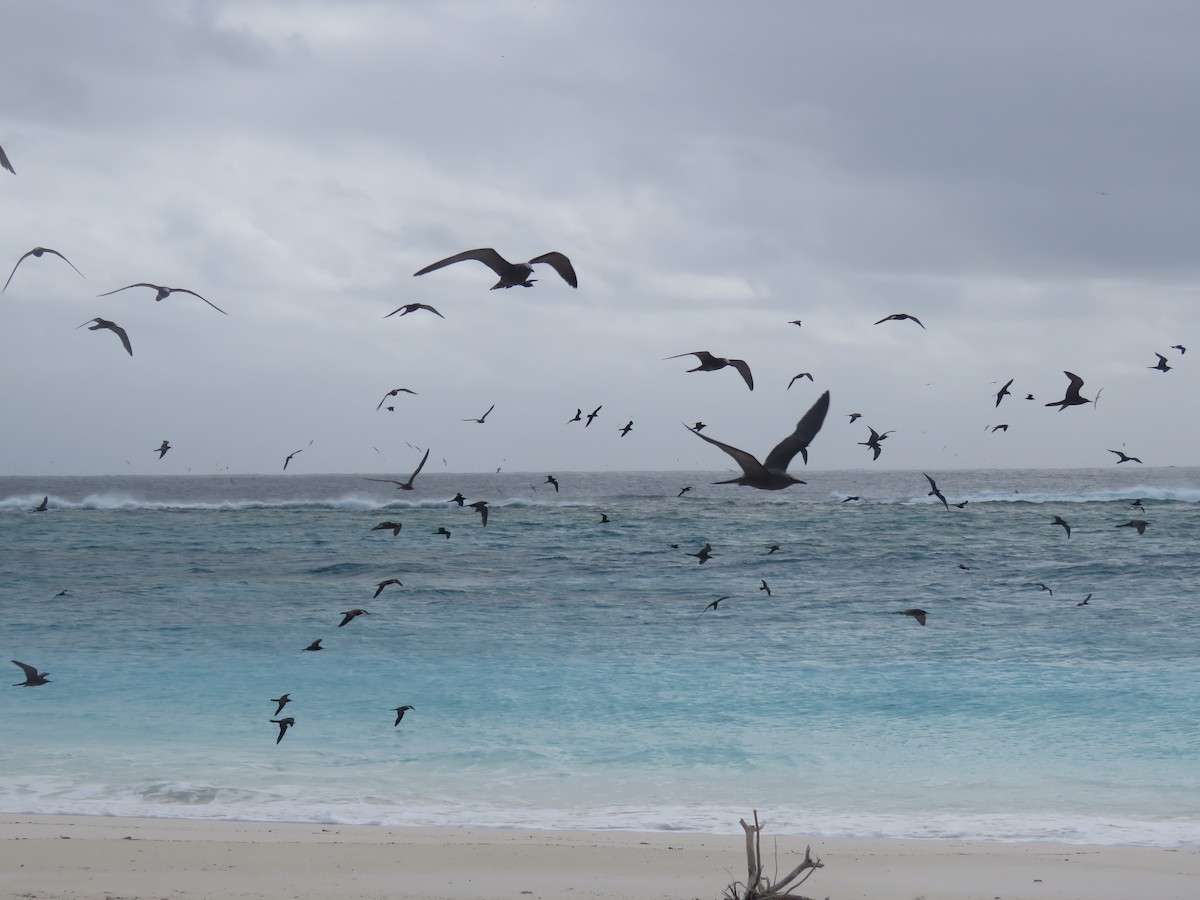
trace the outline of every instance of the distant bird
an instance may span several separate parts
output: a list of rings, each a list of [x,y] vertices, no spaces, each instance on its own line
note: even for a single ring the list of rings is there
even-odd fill
[[[147,287],[156,291],[155,301],[161,301],[173,293],[182,293],[197,297],[219,312],[228,315],[225,311],[197,293],[189,289],[175,288],[158,285],[151,283],[135,283],[109,292],[103,293],[97,296],[107,296],[136,287]]]
[[[631,418],[623,427],[619,429],[621,436],[622,437],[626,436],[633,428],[633,422]]]
[[[484,414],[477,418],[468,418],[462,419],[462,421],[475,422],[480,424],[484,424],[487,417],[494,409],[495,404],[492,404]]]
[[[1036,398],[1031,393],[1027,393],[1024,399],[1028,401],[1035,400]]]
[[[562,253],[555,251],[544,253],[524,263],[513,263],[506,260],[493,248],[482,248],[462,252],[429,265],[414,273],[414,276],[419,276],[461,261],[474,260],[482,263],[490,268],[499,276],[499,280],[491,289],[508,288],[519,286],[531,287],[536,280],[529,277],[533,272],[533,265],[544,263],[550,265],[573,289],[578,287],[577,276],[569,259]]]
[[[765,555],[770,555],[780,550],[781,548],[779,544],[773,544],[769,546]]]
[[[681,488],[677,497],[682,497],[686,493],[694,489],[691,485],[681,487]]]
[[[585,424],[585,428],[588,427],[597,416],[602,408],[602,405],[595,408],[592,412],[587,415]]]
[[[960,563],[959,562],[958,567],[958,569],[966,571],[970,571],[970,567],[964,564]]]
[[[545,482],[543,484],[547,483],[552,484],[557,494],[559,491],[559,484],[556,478],[552,475],[548,475]]]
[[[1003,397],[1010,394],[1009,388],[1013,382],[1014,379],[1009,379],[995,396],[996,398],[995,406],[998,408]]]
[[[433,313],[439,317],[445,318],[437,309],[430,305],[421,303],[409,303],[384,316],[384,318],[390,317],[398,313],[403,317],[418,310],[425,310]]]
[[[856,413],[847,414],[850,420],[849,424],[853,424],[857,419],[862,417],[862,414],[855,412]]]
[[[699,552],[685,554],[697,558],[700,565],[703,565],[712,557],[710,544],[706,542]]]
[[[1106,450],[1109,452],[1119,456],[1117,463],[1118,465],[1125,462],[1132,461],[1142,464],[1142,462],[1139,458],[1127,455],[1123,452],[1118,450]]]
[[[402,586],[402,582],[394,578],[389,578],[377,583],[376,589],[373,595],[373,599],[378,597],[386,587],[391,585]]]
[[[289,728],[295,724],[295,721],[293,717],[287,717],[279,719],[275,719],[269,720],[274,724],[279,724],[279,733],[276,741],[276,745],[280,743]]]
[[[109,320],[98,317],[94,317],[76,328],[88,326],[90,331],[96,331],[102,329],[106,329],[111,331],[118,336],[127,352],[131,356],[133,355],[130,341],[124,328]]]
[[[26,677],[25,681],[12,685],[15,686],[39,686],[49,683],[48,672],[40,672],[34,667],[16,660],[11,661],[23,670]]]
[[[692,427],[691,425],[692,430],[698,432],[704,429],[707,425],[701,421],[697,421]]]
[[[401,482],[396,480],[388,479],[366,478],[368,480],[395,484],[399,490],[414,490],[413,482],[422,469],[429,456],[430,449],[427,448],[420,462],[407,481]]]
[[[275,702],[278,703],[275,715],[279,715],[287,703],[291,702],[289,693],[284,693],[278,698],[271,698],[271,702]]]
[[[800,453],[807,464],[807,447],[819,432],[829,408],[830,394],[826,390],[799,421],[794,431],[773,448],[762,463],[745,451],[695,432],[703,440],[717,447],[734,459],[742,469],[742,474],[735,478],[717,482],[714,484],[737,484],[765,490],[782,490],[794,484],[806,483],[786,473],[787,468],[796,454]]]
[[[398,536],[402,528],[402,522],[384,521],[379,523],[371,528],[372,531],[379,530],[391,530],[393,533],[393,537]]]
[[[909,616],[915,619],[921,626],[925,626],[928,613],[921,609],[913,608],[900,611],[897,611],[898,614]]]
[[[1180,354],[1182,355],[1186,353],[1186,346],[1179,344],[1175,345],[1171,345],[1171,349],[1175,349],[1179,350]]]
[[[1130,504],[1130,508],[1135,508],[1140,510],[1144,512],[1144,506],[1142,500],[1140,498],[1133,500]]]
[[[858,495],[852,495],[844,498],[841,502],[843,503],[855,501],[860,501],[864,498]]]
[[[444,527],[440,526],[436,531],[432,532],[435,535],[441,535],[449,539],[451,536],[451,532]]]
[[[163,440],[161,443],[159,448],[151,452],[158,452],[160,460],[165,456],[166,452],[171,449],[171,446],[167,440]]]
[[[686,371],[690,372],[703,371],[717,371],[728,366],[734,368],[740,373],[751,391],[754,387],[752,373],[746,361],[741,359],[730,359],[718,357],[705,350],[680,354],[663,358],[667,360],[690,355],[695,356],[699,362],[698,367]]]
[[[304,448],[302,448],[287,455],[287,456],[283,465],[283,470],[287,470],[286,469],[288,465],[294,457],[294,456],[303,451]]]
[[[486,526],[488,518],[488,505],[486,501],[477,501],[468,505],[480,514],[483,526]]]
[[[1009,425],[1007,424],[1000,424],[991,427],[991,432],[995,433],[998,431],[1002,431],[1007,432]]]
[[[1053,597],[1053,590],[1049,587],[1043,583],[1036,583],[1042,592],[1048,592]]]
[[[868,425],[870,433],[868,440],[864,442],[858,442],[858,444],[870,448],[873,452],[873,459],[877,460],[881,453],[881,443],[886,437],[893,432],[889,431],[880,434]]]
[[[455,496],[446,502],[450,502],[457,503],[461,508],[464,504],[465,498],[461,493],[462,492],[457,492]]]
[[[802,325],[802,320],[790,320],[787,324],[792,324],[798,326],[796,327],[801,327]]]
[[[31,511],[46,511],[48,508],[48,495],[45,495],[42,500],[37,506],[31,508]]]
[[[1172,368],[1167,362],[1166,357],[1159,353],[1154,353],[1158,360],[1157,364],[1147,368],[1156,369],[1164,373],[1168,371]]]
[[[407,388],[400,387],[391,390],[386,393],[377,406],[377,411],[380,409],[389,397],[394,397],[403,392],[409,394],[416,395],[416,392]]]
[[[397,715],[394,723],[394,727],[398,726],[407,711],[415,709],[415,707],[408,705],[403,705],[392,709]]]
[[[1088,605],[1091,597],[1093,593],[1089,593],[1084,599],[1076,604],[1078,608],[1078,606]]]
[[[320,651],[324,649],[321,645],[322,639],[317,639],[311,643],[308,647],[302,648],[301,652],[310,651]]]
[[[46,253],[50,253],[64,260],[74,270],[83,277],[81,272],[62,254],[58,251],[49,248],[41,247],[35,247],[21,256],[11,271],[3,289],[0,289],[0,294],[6,290],[14,275],[17,269],[25,259],[31,256],[39,258]]]
[[[914,322],[924,329],[926,328],[921,321],[916,317],[905,313],[897,313],[886,316],[873,324],[877,325],[889,321],[897,321],[910,320]]]
[[[1055,515],[1052,520],[1052,524],[1056,524],[1062,526],[1066,532],[1067,538],[1070,538],[1071,532],[1071,526],[1063,519],[1059,516]]]
[[[771,590],[765,579],[760,579],[761,582],[759,590],[761,591],[765,591],[769,598],[772,594]]]
[[[339,628],[344,626],[357,617],[360,616],[369,614],[367,610],[355,608],[350,610],[344,611],[340,614],[344,617],[338,626]]]
[[[0,147],[0,167],[15,175],[15,170],[11,164],[2,147]]]
[[[963,509],[969,503],[968,499],[961,502],[953,505],[954,506],[959,509]]]
[[[1130,527],[1136,529],[1139,535],[1144,534],[1145,530],[1149,523],[1148,521],[1139,519],[1131,519],[1129,522],[1120,524],[1114,527]]]
[[[717,611],[719,603],[726,599],[730,599],[732,595],[727,595],[718,598],[711,602],[702,610],[702,614],[710,609]]]
[[[600,524],[605,524],[610,522],[608,515],[602,512],[601,517]]]
[[[581,408],[577,408],[575,415],[571,419],[567,420],[567,424],[578,421],[581,421],[582,417],[582,412]]]
[[[790,388],[794,382],[799,379],[806,378],[811,382],[813,381],[813,377],[810,372],[803,372],[796,375],[790,380],[786,390],[790,390]]]
[[[1069,384],[1063,400],[1054,402],[1046,403],[1046,407],[1058,406],[1061,413],[1067,406],[1081,405],[1092,401],[1081,396],[1080,390],[1084,383],[1083,379],[1072,373],[1064,370],[1064,374],[1069,378]]]
[[[948,511],[949,505],[945,497],[938,489],[934,479],[927,474],[923,473],[929,483],[931,489],[927,494],[927,496],[935,496],[943,503],[946,510]]]

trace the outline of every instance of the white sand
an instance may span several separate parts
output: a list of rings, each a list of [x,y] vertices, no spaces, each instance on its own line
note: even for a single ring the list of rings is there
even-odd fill
[[[59,817],[0,814],[0,898],[108,898],[112,900],[235,898],[418,898],[425,900],[534,900],[554,898],[622,900],[717,900],[731,880],[745,878],[745,844],[741,832],[722,835],[333,826],[71,816]],[[798,892],[806,896],[836,900],[996,900],[1194,900],[1200,896],[1200,850],[977,842],[782,837],[777,838],[780,874],[802,861],[806,842],[825,864]],[[776,844],[767,819],[763,852]]]

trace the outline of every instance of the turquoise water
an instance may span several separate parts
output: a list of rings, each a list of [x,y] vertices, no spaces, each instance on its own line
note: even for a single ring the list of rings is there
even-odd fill
[[[776,494],[709,484],[719,473],[558,474],[559,494],[538,475],[427,475],[412,494],[356,476],[0,478],[0,653],[50,671],[50,685],[16,689],[17,667],[0,690],[0,810],[12,811],[371,823],[725,831],[752,807],[769,813],[775,832],[1200,845],[1200,600],[1200,469],[932,472],[955,509],[944,510],[919,472],[808,472],[808,483]],[[295,725],[278,745],[273,698],[286,691]],[[445,500],[458,492],[490,502],[490,522]],[[1144,535],[1116,526],[1134,516],[1151,522]],[[926,627],[897,612],[914,606],[929,612]],[[400,535],[370,529],[383,519],[403,522]],[[702,566],[690,555],[708,542],[714,555]],[[391,707],[414,705],[398,728]],[[340,629],[342,611],[369,610]],[[1072,523],[1072,537],[1050,521],[1057,514]],[[371,597],[381,579],[403,581]],[[320,637],[324,652],[301,651]],[[49,510],[30,511],[47,494]]]

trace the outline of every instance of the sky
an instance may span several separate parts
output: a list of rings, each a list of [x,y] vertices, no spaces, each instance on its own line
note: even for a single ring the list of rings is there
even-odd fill
[[[764,457],[825,389],[831,412],[810,449],[809,469],[944,469],[1114,466],[1120,449],[1152,466],[1195,464],[1200,306],[1200,5],[1180,2],[631,2],[356,2],[352,0],[47,0],[6,3],[0,41],[0,143],[17,173],[0,172],[0,277],[37,245],[60,251],[83,275],[50,254],[22,261],[0,301],[0,475],[277,473],[293,450],[289,473],[410,473],[427,447],[430,471],[729,470],[733,461],[683,427],[703,420],[706,434]],[[489,291],[497,276],[472,260],[414,278],[417,269],[461,251],[485,246],[518,263],[554,249],[572,259],[579,288],[537,265],[534,287]],[[731,369],[689,373],[695,350],[748,361],[754,391]],[[194,290],[228,313],[179,292],[157,303],[150,288],[97,296],[139,281]],[[1089,404],[1058,411],[1070,370],[1083,377]],[[112,332],[76,327],[98,315],[128,331],[132,359]],[[445,318],[424,311],[384,318],[404,303],[432,304]],[[893,432],[872,461],[867,428]],[[376,405],[394,387],[409,387],[390,411]],[[603,407],[590,428],[568,419]]]

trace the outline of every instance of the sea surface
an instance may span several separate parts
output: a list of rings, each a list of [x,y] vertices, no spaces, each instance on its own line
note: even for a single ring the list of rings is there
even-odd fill
[[[721,473],[557,473],[558,494],[541,474],[422,475],[412,493],[356,475],[0,478],[0,655],[11,679],[0,687],[0,809],[6,812],[425,825],[731,832],[754,807],[775,833],[1200,846],[1200,470],[1123,467],[1081,470],[931,472],[953,508],[930,496],[922,472],[806,471],[808,483],[778,493],[711,484]],[[50,684],[26,688],[12,658],[49,670]],[[287,692],[294,724],[279,743],[274,699]],[[490,504],[486,527],[474,510],[447,502],[457,491]],[[384,520],[402,522],[400,534],[371,528]],[[344,610],[369,611],[339,628]],[[900,610],[925,609],[926,626]],[[1145,535],[1120,524],[1145,518]],[[414,706],[397,726],[392,708]],[[706,564],[690,555],[711,544]]]

